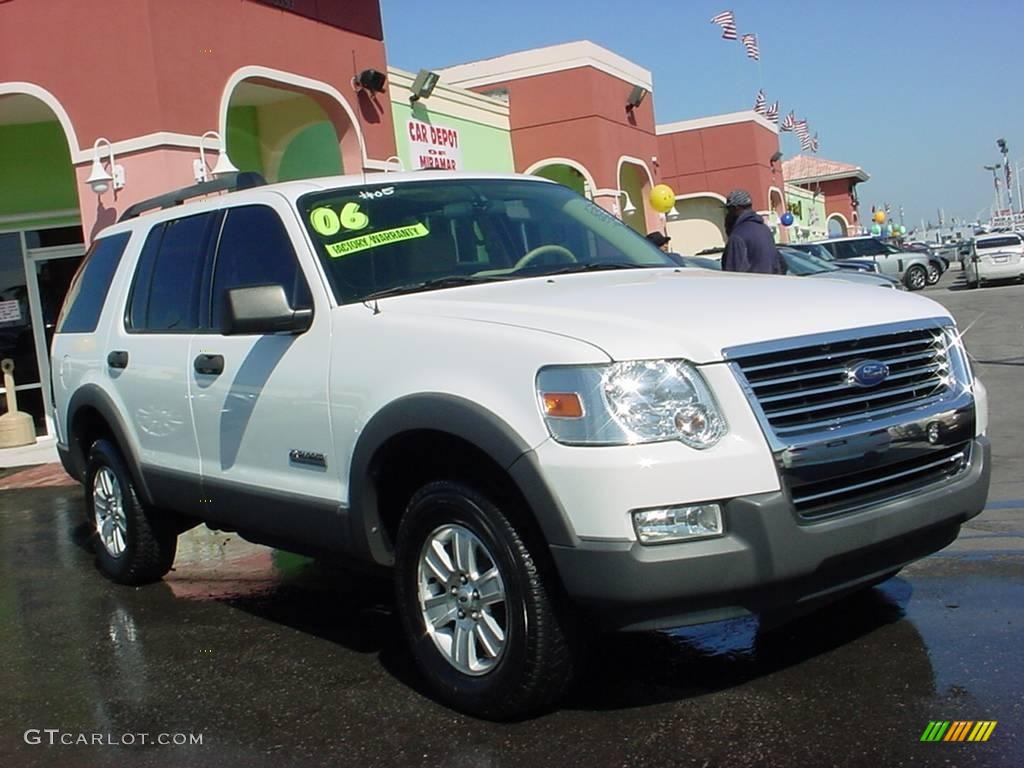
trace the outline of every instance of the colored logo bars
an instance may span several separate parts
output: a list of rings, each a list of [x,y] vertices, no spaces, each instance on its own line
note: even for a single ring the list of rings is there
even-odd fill
[[[966,741],[979,742],[988,741],[998,721],[930,721],[919,741],[935,742],[939,741],[954,742],[961,742]]]
[[[737,30],[734,15],[732,11],[725,11],[716,15],[710,19],[710,23],[717,25],[722,28],[722,39],[733,40],[737,39]]]

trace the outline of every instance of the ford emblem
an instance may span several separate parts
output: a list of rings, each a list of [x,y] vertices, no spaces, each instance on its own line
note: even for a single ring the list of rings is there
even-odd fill
[[[867,360],[850,364],[847,368],[847,383],[853,385],[865,388],[877,386],[887,379],[889,375],[889,367],[883,363],[871,360]]]

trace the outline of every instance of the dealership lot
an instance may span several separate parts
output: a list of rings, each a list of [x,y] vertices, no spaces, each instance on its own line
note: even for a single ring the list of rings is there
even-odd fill
[[[522,765],[802,765],[1020,765],[1024,757],[1024,709],[1019,692],[1024,568],[1024,285],[967,290],[954,270],[924,294],[947,306],[956,317],[990,397],[993,476],[989,508],[965,527],[958,542],[873,590],[776,629],[761,629],[755,620],[740,620],[664,633],[596,639],[587,676],[560,711],[531,721],[504,725],[480,722],[452,713],[424,696],[402,645],[388,585],[200,528],[183,537],[175,569],[163,583],[137,590],[112,585],[96,572],[84,537],[82,491],[76,486],[39,484],[0,491],[0,765],[175,765],[216,766],[395,765],[495,766]],[[921,735],[932,721],[997,721],[985,743],[922,743]],[[203,743],[163,743],[157,737],[200,734]],[[103,734],[103,743],[81,742],[81,735]],[[0,480],[14,486],[17,474]]]

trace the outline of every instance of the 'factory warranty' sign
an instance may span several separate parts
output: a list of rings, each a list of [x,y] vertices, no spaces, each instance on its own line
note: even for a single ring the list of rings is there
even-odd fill
[[[426,123],[416,119],[409,119],[407,124],[410,152],[413,169],[432,168],[447,170],[459,170],[462,166],[459,131],[455,129]]]

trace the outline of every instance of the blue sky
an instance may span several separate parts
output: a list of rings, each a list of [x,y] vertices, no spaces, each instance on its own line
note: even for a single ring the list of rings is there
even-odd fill
[[[603,0],[527,0],[505,3],[458,0],[428,3],[405,0],[381,0],[389,62],[401,68],[439,67],[572,40],[589,39],[653,71],[656,119],[660,123],[751,108],[759,83],[758,64],[745,58],[738,41],[723,41],[708,19],[720,10],[733,9],[740,33],[753,32],[760,36],[762,80],[770,102],[778,98],[784,112],[794,108],[820,136],[820,156],[863,166],[872,179],[859,187],[863,212],[886,201],[905,208],[907,225],[935,218],[941,206],[947,218],[986,216],[993,197],[992,175],[981,167],[999,161],[995,138],[1006,138],[1012,158],[1024,164],[1024,2],[985,0],[969,3],[950,0],[871,2],[764,3],[692,0],[634,3]],[[788,158],[800,151],[795,138],[784,134],[782,148]]]

